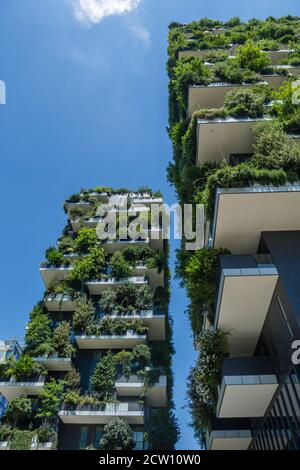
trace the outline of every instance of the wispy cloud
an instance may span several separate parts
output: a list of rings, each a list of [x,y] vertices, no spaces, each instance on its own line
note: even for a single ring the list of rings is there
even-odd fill
[[[136,36],[139,39],[148,47],[150,47],[151,43],[150,33],[149,32],[144,26],[133,26],[132,29],[133,32]]]
[[[88,24],[96,24],[100,23],[103,19],[109,16],[118,15],[129,13],[137,8],[141,2],[141,0],[70,0],[76,18],[81,22]]]

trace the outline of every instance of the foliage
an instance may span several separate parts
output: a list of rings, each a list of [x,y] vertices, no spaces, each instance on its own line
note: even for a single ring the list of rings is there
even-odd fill
[[[53,247],[51,247],[47,249],[45,255],[49,266],[59,267],[65,264],[65,259],[62,253],[55,248]]]
[[[64,379],[65,383],[65,386],[66,390],[78,390],[80,389],[81,379],[80,373],[75,369],[73,367],[72,369],[68,371]]]
[[[139,344],[141,345],[136,345],[132,352],[133,358],[139,362],[141,368],[143,369],[150,364],[151,356],[151,351],[148,345],[147,345]]]
[[[31,355],[35,357],[50,353],[52,348],[51,343],[51,337],[52,335],[50,325],[50,319],[48,315],[44,310],[40,303],[33,310],[30,316],[30,321],[27,328],[25,338],[26,348],[26,352]]]
[[[99,302],[100,309],[105,313],[124,313],[151,309],[153,304],[153,295],[149,286],[147,285],[139,287],[133,284],[128,283],[118,287],[112,291],[113,290],[108,290],[104,291]]]
[[[15,377],[16,381],[19,382],[29,381],[35,378],[39,375],[46,375],[44,368],[34,361],[32,357],[27,354],[23,354],[18,360],[11,358],[10,359],[7,366],[6,375],[8,378]]]
[[[293,80],[287,80],[282,86],[278,94],[278,97],[280,101],[275,104],[273,108],[275,116],[277,116],[282,124],[284,129],[287,133],[296,134],[300,134],[300,104],[294,104],[293,99],[294,93],[300,94],[300,87],[294,88],[293,85]]]
[[[98,240],[95,228],[92,228],[82,227],[78,232],[77,236],[75,240],[75,251],[79,253],[80,254],[85,254],[90,252],[92,248],[94,248],[98,245]]]
[[[127,379],[130,377],[131,373],[131,363],[133,356],[132,352],[123,350],[115,354],[114,359],[116,365],[121,366],[121,375],[122,375]]]
[[[147,439],[150,445],[151,449],[156,450],[173,450],[178,439],[180,434],[178,422],[173,413],[168,409],[152,409],[149,426],[147,437]]]
[[[10,426],[3,424],[1,425],[0,426],[0,442],[3,442],[8,441],[12,433],[12,430]]]
[[[134,439],[133,432],[130,426],[127,421],[120,418],[113,418],[104,428],[102,436],[100,443],[101,449],[106,450],[132,450],[134,446]]]
[[[73,317],[73,327],[75,331],[85,332],[89,326],[90,326],[94,319],[95,313],[95,308],[93,302],[84,295],[81,295],[76,301],[76,305]]]
[[[19,396],[21,397],[14,398],[9,404],[7,409],[5,413],[5,420],[14,428],[19,424],[21,424],[30,419],[32,412],[32,404],[30,399],[23,396]]]
[[[194,426],[198,429],[207,429],[209,417],[214,413],[218,395],[219,373],[223,363],[224,358],[228,355],[227,346],[227,334],[219,330],[212,330],[203,332],[197,336],[197,345],[200,351],[198,359],[194,368],[190,372],[188,380],[188,396],[190,409],[194,422]]]
[[[266,53],[261,51],[261,49],[258,45],[251,41],[247,41],[245,45],[241,46],[237,51],[237,60],[241,68],[246,68],[252,71],[260,73],[264,72],[271,63],[271,61]]]
[[[42,443],[53,442],[56,436],[56,433],[50,429],[43,427],[44,428],[40,428],[37,430],[38,442]]]
[[[54,418],[57,414],[59,410],[59,407],[63,394],[64,383],[61,381],[57,381],[51,377],[50,381],[45,384],[42,391],[40,399],[40,406],[37,412],[36,417],[45,419]]]
[[[214,72],[217,80],[227,82],[234,84],[249,83],[254,83],[260,80],[259,75],[255,72],[251,70],[247,69],[241,69],[240,65],[236,59],[230,59],[216,64]]]
[[[93,376],[91,378],[91,385],[93,389],[98,395],[102,399],[108,399],[114,395],[115,391],[115,384],[117,376],[116,371],[113,354],[109,351],[107,354],[102,357],[96,366]]]
[[[245,90],[234,90],[228,93],[225,99],[224,104],[224,108],[227,110],[228,114],[234,117],[249,117],[253,118],[262,117],[264,110],[263,106],[264,104],[264,96],[254,93],[247,89]]]
[[[132,269],[130,265],[126,260],[124,256],[121,252],[117,251],[113,255],[111,259],[110,264],[112,272],[112,276],[118,280],[120,279],[127,278],[131,275],[132,271]]]
[[[10,443],[10,450],[29,450],[31,446],[33,435],[34,437],[34,433],[33,431],[25,430],[21,430],[15,429],[12,434],[11,440]]]
[[[68,275],[66,279],[76,288],[82,288],[84,283],[90,280],[101,278],[102,273],[105,263],[105,253],[103,248],[95,247],[90,249],[89,255],[85,257],[75,261],[73,269]]]
[[[54,350],[58,353],[59,357],[70,357],[73,352],[73,347],[70,340],[70,325],[68,321],[63,321],[53,330],[53,338],[52,342]]]

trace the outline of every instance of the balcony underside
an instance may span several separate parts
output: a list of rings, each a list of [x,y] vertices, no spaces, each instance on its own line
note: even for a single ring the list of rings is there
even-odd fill
[[[70,358],[48,358],[38,357],[33,360],[41,365],[47,370],[50,371],[70,371],[73,367],[72,362]]]
[[[144,411],[120,411],[116,412],[93,411],[63,411],[65,410],[59,412],[59,416],[64,424],[106,424],[110,422],[114,417],[118,417],[126,420],[130,424],[144,424]]]
[[[249,154],[253,152],[254,139],[252,129],[257,122],[262,122],[270,120],[270,118],[253,119],[251,118],[242,118],[238,119],[233,118],[219,119],[211,121],[199,119],[197,129],[197,164],[200,165],[205,162],[217,163],[225,159],[228,163],[232,154]]]
[[[223,83],[225,84],[218,83],[220,84],[214,84],[207,86],[198,86],[194,85],[189,87],[188,96],[188,113],[190,117],[193,115],[194,111],[201,109],[206,109],[219,108],[223,107],[225,98],[229,92],[234,91],[240,89],[250,88],[254,85],[250,84],[231,84]]]
[[[28,395],[37,396],[41,394],[44,387],[44,381],[39,382],[0,382],[0,393],[9,401],[22,395]]]
[[[221,273],[216,312],[215,327],[229,333],[228,340],[229,353],[233,356],[249,356],[254,354],[269,308],[271,301],[278,279],[278,273],[275,267],[246,267],[242,268],[223,269]],[[241,259],[249,257],[243,257],[223,256],[221,260],[236,258]]]
[[[67,312],[71,312],[75,311],[76,303],[69,295],[58,294],[56,295],[51,295],[45,298],[45,305],[48,311],[51,312],[60,312],[58,311]]]
[[[257,252],[262,231],[277,231],[300,230],[300,184],[295,184],[276,187],[266,186],[256,186],[249,188],[240,188],[218,189],[216,194],[215,209],[213,221],[211,244],[215,248],[223,247],[228,249],[232,254],[243,255],[252,254]]]
[[[46,288],[50,288],[48,287],[55,281],[60,281],[64,280],[67,275],[69,274],[72,269],[71,267],[63,267],[59,268],[40,268],[40,272],[44,282]]]
[[[206,444],[208,450],[247,450],[251,444],[252,438],[252,434],[250,429],[238,430],[233,429],[231,430],[217,431],[213,431],[208,435]]]
[[[219,393],[217,408],[217,418],[259,418],[264,416],[278,387],[278,382],[270,359],[262,357],[251,357],[249,358],[243,358],[225,359],[222,372],[222,381]]]
[[[146,399],[148,405],[152,407],[165,407],[167,404],[167,391],[166,393],[167,381],[166,376],[161,376],[158,382],[147,390],[145,390],[143,382],[137,378],[131,377],[127,381],[126,379],[118,380],[116,383],[116,389],[118,396],[133,396],[135,397],[145,395]]]
[[[147,340],[146,335],[108,336],[76,336],[77,345],[79,349],[130,349],[134,347],[139,344],[146,344]]]
[[[143,326],[148,327],[148,339],[151,341],[164,341],[166,336],[166,319],[165,315],[159,315],[143,313],[140,315],[129,315],[125,316],[115,315],[109,315],[109,318],[115,319],[117,321],[122,318],[136,320],[141,320]]]

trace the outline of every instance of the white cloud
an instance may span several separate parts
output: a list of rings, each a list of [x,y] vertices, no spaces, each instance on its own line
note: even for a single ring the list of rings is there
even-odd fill
[[[99,23],[106,17],[115,15],[119,15],[130,12],[136,9],[140,5],[141,0],[70,0],[73,7],[74,13],[76,18],[80,21],[84,23],[91,24],[95,24]]]
[[[132,30],[138,39],[139,39],[148,47],[150,47],[151,43],[150,33],[149,32],[145,27],[141,26],[134,26],[133,25]]]

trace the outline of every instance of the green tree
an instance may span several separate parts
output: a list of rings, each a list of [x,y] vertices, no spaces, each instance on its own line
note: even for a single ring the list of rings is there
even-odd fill
[[[95,308],[92,301],[82,294],[76,301],[76,305],[73,317],[73,328],[77,331],[86,332],[87,328],[91,325],[94,319],[95,312]]]
[[[94,391],[98,394],[100,398],[104,400],[108,400],[114,396],[115,390],[115,384],[117,376],[115,364],[113,354],[109,351],[106,355],[102,357],[96,366],[93,376],[91,378],[91,385]]]
[[[73,368],[69,371],[68,371],[64,379],[65,381],[65,385],[67,390],[79,391],[80,390],[81,380],[80,372]]]
[[[145,345],[141,344],[136,346],[135,347],[132,352],[133,358],[139,362],[141,368],[143,369],[147,366],[148,366],[151,360],[151,351],[148,345]]]
[[[57,381],[53,378],[48,382],[46,383],[42,391],[40,399],[40,406],[37,412],[36,417],[45,419],[45,420],[53,418],[56,416],[59,410],[59,406],[62,399],[64,386],[64,381]]]
[[[261,51],[259,46],[255,44],[255,43],[251,41],[247,41],[245,45],[240,47],[237,52],[237,59],[239,64],[242,68],[246,68],[252,71],[257,72],[262,72],[269,66],[271,62],[267,54]]]
[[[81,254],[85,254],[90,252],[91,249],[96,247],[98,242],[97,233],[96,235],[96,230],[92,228],[82,227],[78,232],[77,236],[75,240],[75,247],[77,252]]]
[[[32,316],[27,328],[25,336],[26,350],[27,353],[33,356],[39,356],[50,353],[52,348],[51,343],[51,338],[52,334],[50,326],[50,319],[46,312],[43,311],[43,309],[36,309],[37,311]]]
[[[130,265],[125,259],[123,255],[120,251],[118,251],[113,254],[110,264],[112,271],[112,276],[116,278],[117,280],[125,278],[127,278],[131,275],[132,269]]]
[[[151,449],[160,450],[173,450],[180,434],[178,424],[176,419],[174,415],[170,410],[166,409],[153,409],[151,414],[148,432],[147,436]]]
[[[72,354],[74,349],[71,343],[70,338],[70,323],[66,321],[62,321],[54,330],[52,344],[54,349],[60,357],[70,357]]]
[[[103,450],[132,450],[134,446],[134,439],[133,432],[128,422],[120,418],[113,418],[104,428],[102,437],[100,441],[100,445]]]
[[[122,371],[122,375],[128,380],[131,374],[131,362],[133,358],[133,356],[132,352],[123,350],[119,352],[114,356],[114,360],[117,365],[121,366]]]
[[[46,258],[48,262],[48,264],[55,267],[59,267],[64,264],[65,260],[63,254],[55,248],[53,247],[51,247],[46,250]]]
[[[14,399],[10,402],[8,407],[5,413],[5,419],[13,428],[31,418],[32,410],[32,404],[30,399],[23,396],[21,396]]]
[[[17,360],[11,358],[7,366],[6,375],[8,377],[15,377],[17,382],[21,382],[27,380],[29,380],[40,374],[44,374],[46,373],[42,366],[35,362],[32,357],[27,354],[25,354]]]

